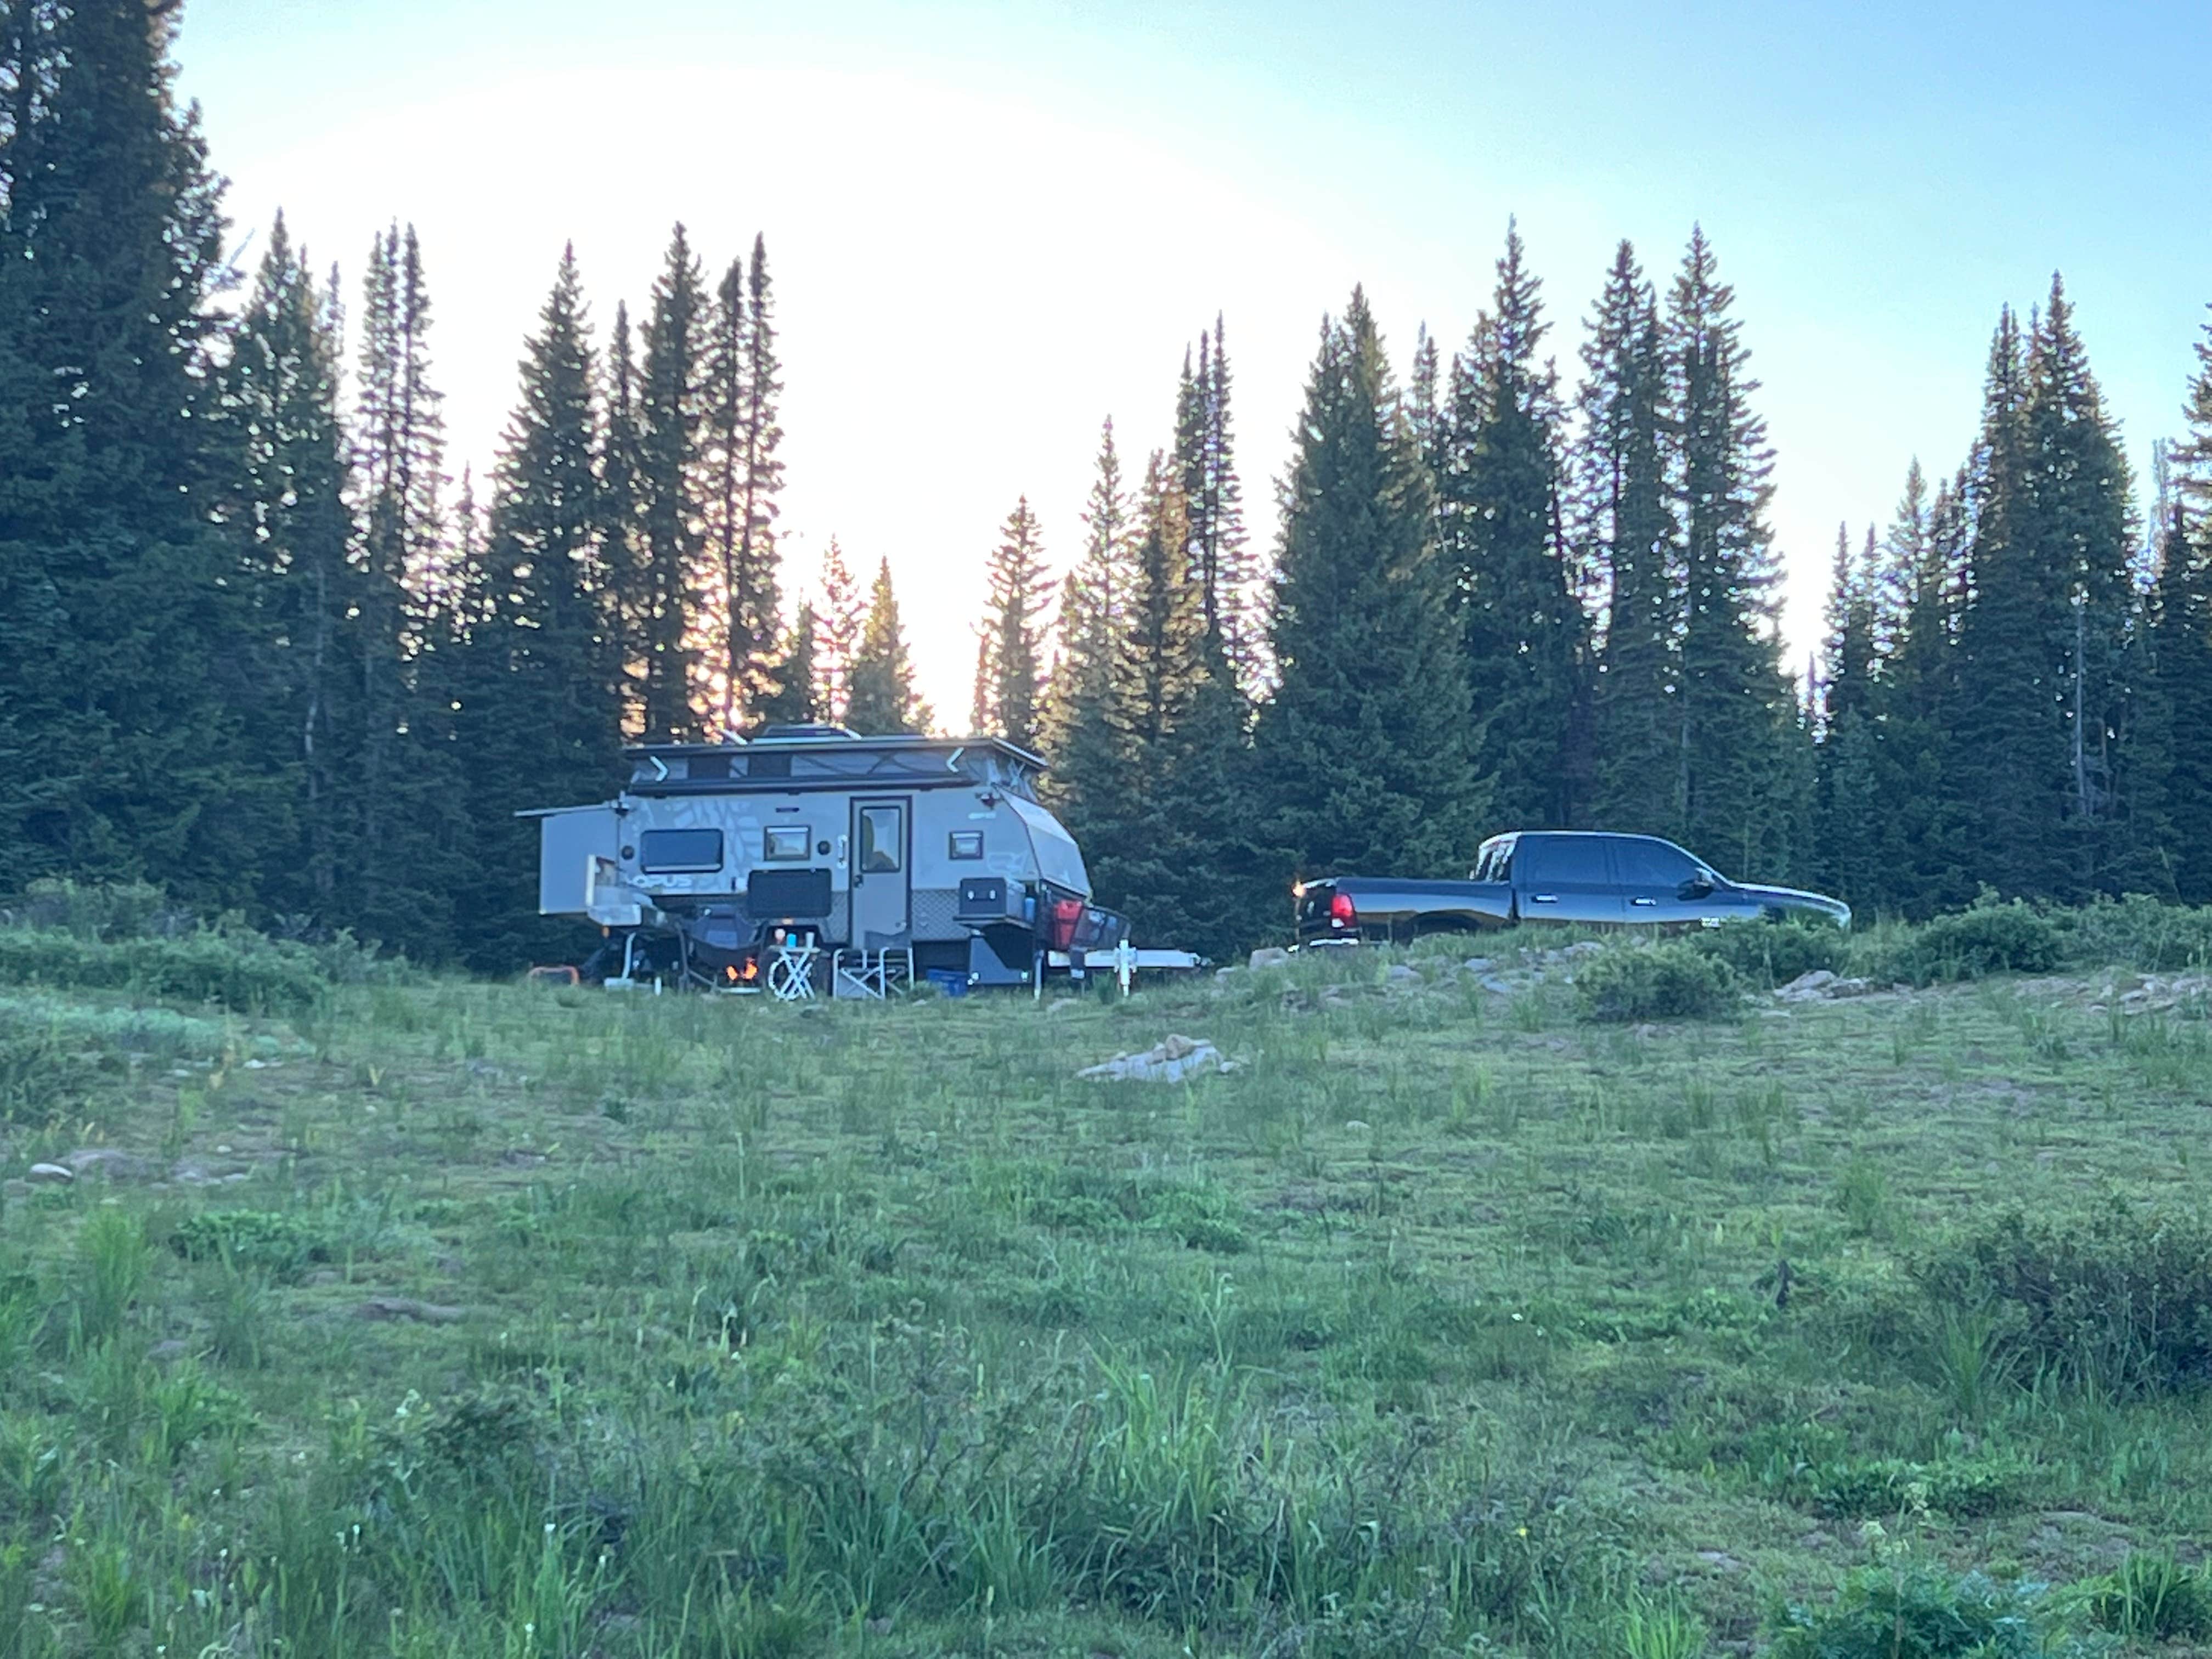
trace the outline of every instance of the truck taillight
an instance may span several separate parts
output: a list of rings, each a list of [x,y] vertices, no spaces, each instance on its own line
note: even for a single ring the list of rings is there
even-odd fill
[[[1355,925],[1357,921],[1357,912],[1352,897],[1347,892],[1337,891],[1330,899],[1329,914],[1333,926],[1342,927]]]
[[[1056,900],[1052,906],[1048,943],[1053,950],[1065,951],[1071,949],[1085,907],[1080,900]]]

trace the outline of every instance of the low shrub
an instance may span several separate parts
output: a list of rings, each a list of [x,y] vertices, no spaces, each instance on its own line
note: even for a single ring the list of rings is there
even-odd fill
[[[1852,967],[1869,978],[1922,985],[1974,979],[2001,972],[2047,973],[2061,965],[2064,939],[2059,927],[2046,915],[2016,901],[2007,903],[1984,902],[1963,912],[1937,917],[1916,928],[1900,929],[1865,939],[1853,953]]]
[[[2103,899],[2078,908],[2053,912],[2051,918],[2059,933],[2063,954],[2080,968],[2130,967],[2148,972],[2172,972],[2212,967],[2212,907],[2176,906],[2136,893],[2118,900]]]
[[[252,934],[228,935],[204,931],[177,938],[133,938],[106,942],[58,930],[0,928],[0,984],[32,984],[62,989],[110,989],[189,1002],[212,1003],[244,1013],[296,1012],[313,1006],[331,982],[331,975],[309,947],[271,941]]]
[[[1689,943],[1699,951],[1723,961],[1753,988],[1774,988],[1814,970],[1844,972],[1851,937],[1829,922],[1793,918],[1788,921],[1739,922],[1691,934]]]
[[[1735,1008],[1741,996],[1736,972],[1726,961],[1675,940],[1622,947],[1589,957],[1576,969],[1576,989],[1583,1018],[1600,1022],[1716,1018]]]
[[[1958,1575],[1933,1564],[1911,1563],[1862,1569],[1850,1575],[1832,1602],[1820,1608],[1790,1603],[1772,1621],[1771,1659],[2043,1659],[2044,1656],[2081,1653],[2087,1650],[2057,1628],[2045,1600],[2033,1586],[2001,1584],[1978,1571]]]
[[[2175,1392],[2212,1379],[2212,1223],[2194,1216],[2116,1205],[2085,1216],[2033,1217],[2015,1209],[1914,1264],[1916,1278],[1937,1307],[1989,1307],[2011,1327],[2006,1334],[2026,1354],[2063,1376],[2131,1394]]]
[[[1880,1518],[1919,1504],[1954,1517],[1978,1517],[2007,1512],[2020,1503],[2025,1472],[2015,1463],[1980,1458],[1966,1458],[1929,1464],[1889,1457],[1840,1459],[1802,1470],[1790,1495],[1822,1514],[1838,1518]]]
[[[2075,1586],[2084,1610],[2097,1625],[2122,1637],[2141,1641],[2201,1641],[2212,1638],[2212,1577],[2203,1569],[2181,1565],[2170,1548],[2157,1552],[2134,1552],[2112,1572]]]
[[[171,1248],[189,1261],[225,1261],[234,1267],[262,1271],[281,1279],[295,1276],[312,1263],[330,1259],[331,1249],[322,1230],[307,1218],[288,1212],[231,1210],[199,1212],[181,1219],[170,1237]]]
[[[64,1115],[82,1099],[94,1069],[82,1054],[70,1051],[52,1026],[11,1017],[4,1006],[0,1006],[0,1124],[44,1124]]]

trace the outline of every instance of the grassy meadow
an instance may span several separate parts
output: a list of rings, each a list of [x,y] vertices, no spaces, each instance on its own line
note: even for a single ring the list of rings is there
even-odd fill
[[[1601,1018],[1557,965],[1509,995],[1460,969],[1468,941],[1344,952],[1115,997],[791,1006],[446,980],[208,935],[167,944],[0,929],[0,1655],[732,1659],[774,1655],[1366,1656],[1492,1652],[1631,1656],[2212,1651],[2212,1594],[2196,1564],[2212,1532],[2211,1048],[2201,985],[2135,924],[2070,931],[2063,963],[1832,1000],[1777,1001],[1756,963],[1716,1018]],[[1173,1033],[1212,1040],[1237,1067],[1177,1085],[1078,1080],[1078,1069]]]

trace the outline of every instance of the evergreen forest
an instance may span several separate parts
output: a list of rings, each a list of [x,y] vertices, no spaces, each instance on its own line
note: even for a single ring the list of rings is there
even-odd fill
[[[1911,468],[1882,523],[1839,529],[1825,644],[1806,681],[1784,663],[1769,445],[1751,357],[1718,252],[1698,229],[1664,268],[1622,241],[1589,317],[1562,325],[1511,226],[1475,325],[1457,349],[1419,329],[1402,378],[1359,290],[1320,325],[1270,548],[1247,535],[1226,326],[1216,316],[1160,385],[1168,444],[1126,456],[1104,422],[1087,507],[1060,544],[1024,496],[988,548],[969,724],[1045,754],[1050,799],[1085,847],[1100,899],[1130,914],[1141,939],[1226,952],[1281,933],[1291,880],[1324,869],[1462,875],[1481,836],[1510,827],[1596,826],[1673,836],[1735,876],[1821,885],[1870,914],[1923,918],[1989,890],[2057,903],[2130,893],[2212,902],[2212,331],[2176,370],[2187,430],[2139,489],[2060,279],[2026,312],[1996,313],[1978,430],[1966,454]],[[782,370],[768,245],[701,250],[678,224],[650,293],[596,310],[574,254],[562,254],[522,343],[511,416],[484,474],[449,465],[438,386],[433,250],[396,222],[349,266],[319,262],[275,221],[251,270],[231,269],[221,184],[193,111],[172,96],[173,13],[136,0],[0,0],[0,880],[153,881],[185,902],[302,939],[347,932],[418,959],[498,972],[574,955],[582,940],[535,915],[535,827],[517,811],[612,793],[624,745],[824,720],[872,733],[932,729],[883,549],[791,570],[779,554]]]

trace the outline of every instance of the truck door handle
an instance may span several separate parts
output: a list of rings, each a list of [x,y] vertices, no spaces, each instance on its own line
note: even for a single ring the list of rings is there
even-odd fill
[[[1632,898],[1631,902],[1632,905],[1642,907],[1656,907],[1656,900],[1649,896],[1637,896]]]
[[[1558,902],[1557,896],[1551,894],[1536,894],[1531,896],[1531,902],[1550,904]]]

